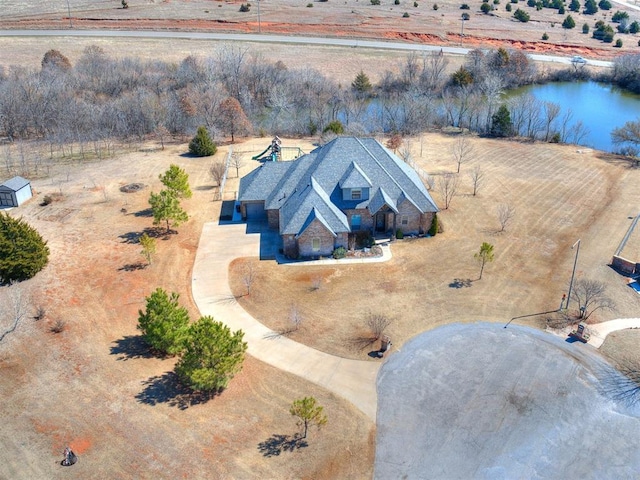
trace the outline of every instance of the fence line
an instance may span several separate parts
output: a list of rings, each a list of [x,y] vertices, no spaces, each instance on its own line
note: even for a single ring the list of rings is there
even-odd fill
[[[221,201],[223,198],[224,190],[227,178],[228,171],[231,158],[232,158],[233,152],[233,146],[230,146],[229,149],[226,160],[225,161],[225,169],[223,177],[220,185],[219,192],[219,197]]]

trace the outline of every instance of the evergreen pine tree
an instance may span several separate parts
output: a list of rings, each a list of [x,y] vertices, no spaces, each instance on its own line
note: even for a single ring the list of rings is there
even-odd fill
[[[207,130],[204,126],[199,126],[196,134],[189,144],[189,152],[194,155],[201,157],[214,155],[217,151],[217,147],[211,139]]]
[[[22,219],[16,219],[5,213],[0,213],[0,283],[6,283],[14,281],[22,281],[33,277],[47,264],[50,251],[40,234]]]

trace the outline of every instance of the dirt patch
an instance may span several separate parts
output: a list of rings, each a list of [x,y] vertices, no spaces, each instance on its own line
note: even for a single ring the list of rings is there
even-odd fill
[[[120,187],[120,189],[119,190],[124,193],[134,193],[139,191],[145,188],[145,185],[141,183],[131,183]]]
[[[140,149],[112,159],[73,163],[51,168],[51,177],[32,181],[37,197],[10,213],[22,217],[42,234],[51,249],[50,264],[24,287],[29,288],[34,310],[39,304],[46,308],[46,318],[34,321],[31,312],[0,345],[0,389],[3,393],[3,447],[0,457],[0,477],[16,479],[49,478],[205,478],[360,478],[372,476],[375,429],[370,420],[349,404],[314,385],[274,369],[248,356],[242,371],[219,397],[206,401],[184,393],[171,374],[175,360],[152,357],[136,329],[138,310],[144,307],[144,298],[158,287],[177,292],[194,320],[199,316],[190,294],[191,270],[203,223],[218,216],[220,203],[212,200],[208,170],[212,159],[193,159],[182,156],[188,146],[175,144],[151,153],[145,144]],[[172,235],[159,237],[152,264],[143,268],[124,268],[143,262],[137,237],[153,225],[148,212],[148,191],[160,190],[158,175],[175,163],[189,172],[193,196],[182,203],[192,218]],[[270,455],[278,449],[278,435],[291,437],[299,431],[287,409],[295,398],[314,395],[326,411],[330,422],[320,431],[311,430],[307,446]],[[80,456],[77,464],[67,469],[60,467],[64,447],[69,446]],[[66,193],[55,205],[41,206],[39,200],[62,187]],[[135,181],[148,185],[148,189],[134,193],[122,193],[120,187]],[[49,330],[60,320],[65,326],[57,335]],[[225,158],[227,147],[221,146],[215,159]],[[4,331],[5,319],[0,317],[0,331]],[[251,150],[252,141],[243,145]],[[266,140],[255,139],[256,146]]]

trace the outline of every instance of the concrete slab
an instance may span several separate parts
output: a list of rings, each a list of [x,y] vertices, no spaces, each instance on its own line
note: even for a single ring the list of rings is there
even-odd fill
[[[398,478],[415,479],[625,479],[637,478],[640,467],[640,421],[638,407],[622,399],[622,392],[630,383],[604,361],[593,347],[579,343],[571,343],[552,335],[529,328],[513,325],[505,330],[502,325],[482,323],[446,326],[423,334],[406,344],[383,365],[378,378],[378,435],[374,477],[380,479]]]

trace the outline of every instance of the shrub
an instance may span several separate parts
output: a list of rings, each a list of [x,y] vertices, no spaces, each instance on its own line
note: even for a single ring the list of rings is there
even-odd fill
[[[404,237],[404,235],[401,229],[397,229],[395,235],[396,239],[403,239]]]
[[[405,13],[401,16],[404,18],[409,18],[410,16],[411,15],[407,12],[403,12]]]
[[[373,5],[380,5],[380,0],[370,0],[372,6]]]
[[[481,6],[481,10],[484,14],[488,14],[491,10],[491,6],[487,3],[483,3]]]
[[[582,33],[584,34],[588,34],[590,29],[588,24],[586,23],[584,23],[582,29]]]
[[[571,16],[572,15],[568,15],[564,20],[562,24],[562,27],[566,29],[573,29],[575,26],[575,22]]]
[[[250,10],[250,4],[246,3],[248,4],[241,4],[239,11],[242,12],[249,12]]]
[[[569,7],[571,11],[575,12],[579,12],[580,8],[580,2],[577,0],[571,0],[570,6]]]
[[[598,4],[599,8],[603,10],[610,10],[612,6],[611,2],[608,0],[600,0],[600,2]]]
[[[311,8],[313,7],[313,3],[308,3],[307,6],[307,8]]]
[[[337,247],[332,253],[332,255],[334,259],[341,259],[346,257],[346,249],[343,247]]]
[[[557,132],[553,134],[549,141],[551,143],[560,143],[561,137],[559,132]]]
[[[507,7],[505,7],[507,12],[511,12],[512,10],[511,4],[510,3],[505,6]]]
[[[199,126],[196,134],[189,144],[189,152],[194,155],[199,157],[210,156],[214,155],[217,151],[217,147],[211,139],[207,130],[205,126]]]
[[[461,18],[466,21],[470,19],[470,15],[466,12],[462,14]]]
[[[493,4],[495,5],[499,5],[500,1],[501,0],[493,0]]]
[[[631,34],[635,34],[639,32],[640,30],[640,23],[637,21],[633,21],[629,27],[629,31]]]
[[[53,201],[53,197],[52,199],[51,195],[45,195],[41,204],[43,206],[45,206],[51,204]]]
[[[435,237],[438,232],[438,219],[437,214],[434,214],[434,215],[428,234],[433,237],[434,235]]]
[[[623,45],[623,43],[621,39],[617,39],[615,43],[615,47],[617,48],[621,48]]]
[[[50,331],[57,334],[63,332],[66,326],[66,322],[60,319],[57,319],[52,326],[51,325]]]
[[[545,41],[549,39],[549,37],[547,33],[545,32],[542,36],[542,40],[544,40]]]
[[[375,242],[373,238],[370,233],[371,232],[365,231],[359,231],[354,234],[355,238],[356,248],[369,248],[373,246]]]
[[[630,18],[627,12],[618,11],[611,17],[612,22],[616,23],[620,23],[621,20]]]
[[[0,213],[0,283],[5,283],[28,280],[33,277],[46,266],[50,252],[46,242],[34,228],[21,219],[16,219],[7,214]]]
[[[394,0],[394,5],[398,5],[400,4],[400,0]]]
[[[342,123],[338,120],[333,120],[323,129],[323,133],[331,132],[337,135],[340,135],[344,133],[344,127]]]
[[[564,6],[560,6],[558,9],[558,13],[562,15],[565,13],[565,9]]]
[[[438,6],[437,4],[434,4],[432,8],[433,8],[433,10],[437,11],[439,7]]]
[[[518,9],[517,9],[513,16],[518,20],[521,22],[525,23],[529,21],[530,17],[528,13],[527,14],[524,10]]]
[[[460,9],[467,10],[471,9],[470,8],[469,5],[465,3],[460,6]]]
[[[536,5],[536,0],[527,0],[527,6],[531,7],[535,7]]]
[[[584,13],[587,14],[593,15],[593,14],[597,13],[598,9],[595,0],[586,0],[585,5]]]
[[[418,6],[418,2],[416,1],[414,1],[413,6],[417,8]]]

